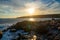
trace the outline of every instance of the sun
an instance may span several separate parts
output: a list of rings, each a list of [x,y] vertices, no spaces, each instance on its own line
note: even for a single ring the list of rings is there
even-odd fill
[[[28,8],[27,11],[30,15],[33,15],[35,11],[35,8]]]

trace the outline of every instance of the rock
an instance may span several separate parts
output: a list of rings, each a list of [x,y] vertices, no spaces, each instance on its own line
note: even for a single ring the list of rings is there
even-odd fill
[[[0,40],[2,38],[2,34],[3,34],[1,30],[0,32]]]
[[[11,29],[10,32],[16,32],[16,29]]]

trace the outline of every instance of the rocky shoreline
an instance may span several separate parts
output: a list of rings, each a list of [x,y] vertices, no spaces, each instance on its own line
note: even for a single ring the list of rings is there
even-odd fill
[[[10,39],[9,40],[24,40],[25,39],[25,40],[31,40],[34,39],[33,37],[34,37],[35,34],[35,40],[60,40],[60,20],[55,20],[55,19],[52,19],[52,20],[47,20],[47,21],[39,21],[38,23],[37,21],[23,21],[23,22],[19,22],[14,25],[13,25],[10,27],[0,32],[0,37],[3,40],[3,38],[5,38],[4,35],[6,35],[8,38],[6,38],[6,40]],[[10,37],[10,36],[12,36]],[[11,38],[12,37],[12,38]]]

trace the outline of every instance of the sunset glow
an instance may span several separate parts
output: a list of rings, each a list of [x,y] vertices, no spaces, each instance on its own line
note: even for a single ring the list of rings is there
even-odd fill
[[[60,1],[58,0],[1,0],[3,1],[0,0],[0,18],[14,18],[18,17],[27,16],[40,15],[53,14],[60,14]],[[53,3],[52,4],[52,2],[53,2]]]
[[[28,8],[27,11],[30,15],[33,15],[35,11],[35,9],[33,8]]]

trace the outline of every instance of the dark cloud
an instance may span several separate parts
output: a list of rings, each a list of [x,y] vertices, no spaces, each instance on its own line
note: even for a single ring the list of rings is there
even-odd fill
[[[11,4],[11,0],[0,0],[0,5],[10,5]]]
[[[54,0],[56,1],[60,3],[60,0]]]
[[[42,0],[40,1],[44,3],[47,4],[53,1],[54,0]]]
[[[13,6],[16,7],[23,7],[25,3],[32,2],[36,0],[0,0],[0,4]]]
[[[5,1],[9,1],[8,2],[12,0],[0,0],[1,2]]]

